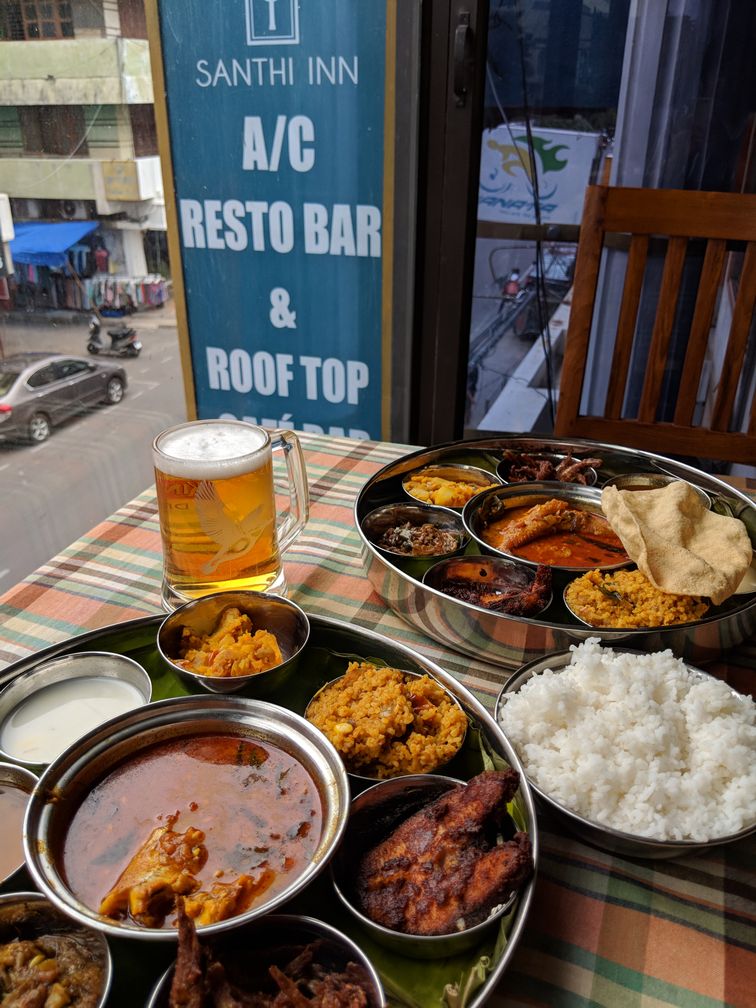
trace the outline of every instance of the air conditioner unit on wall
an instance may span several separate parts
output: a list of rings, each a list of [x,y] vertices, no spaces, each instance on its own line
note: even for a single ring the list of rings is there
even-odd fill
[[[88,203],[82,200],[59,200],[58,214],[62,219],[69,220],[79,219],[84,221],[90,217]]]

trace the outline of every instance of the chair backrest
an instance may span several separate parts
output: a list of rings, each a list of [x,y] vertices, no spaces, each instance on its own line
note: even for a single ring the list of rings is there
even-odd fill
[[[587,189],[581,227],[555,427],[556,436],[579,436],[660,453],[756,464],[756,403],[749,337],[756,296],[756,195],[593,186]],[[625,274],[604,408],[591,414],[580,412],[603,251],[607,235],[630,236],[619,241],[627,250]],[[697,252],[700,275],[683,354],[674,335],[682,276],[690,277],[690,251]],[[713,354],[709,347],[712,324],[720,296],[730,298],[735,293],[725,350]],[[648,290],[657,288],[654,322],[642,335],[638,322],[639,306],[648,304]],[[637,406],[626,403],[631,361],[634,373],[644,374]],[[646,276],[656,246],[667,244],[660,281]],[[705,408],[695,410],[703,375],[709,378]],[[732,267],[742,259],[730,255],[733,250],[745,250],[738,278]],[[736,403],[739,416],[746,418],[737,431],[731,430]],[[659,413],[663,396],[666,413]]]

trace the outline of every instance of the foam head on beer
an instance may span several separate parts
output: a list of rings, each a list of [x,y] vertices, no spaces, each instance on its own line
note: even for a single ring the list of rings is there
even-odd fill
[[[200,423],[168,431],[159,438],[159,452],[154,452],[154,464],[165,474],[177,477],[201,480],[221,479],[247,473],[266,464],[265,453],[254,459],[248,457],[264,448],[268,440],[264,431],[258,428],[239,424]]]

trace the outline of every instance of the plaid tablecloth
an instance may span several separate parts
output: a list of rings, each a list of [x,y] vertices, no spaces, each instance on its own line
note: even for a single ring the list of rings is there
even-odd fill
[[[513,962],[489,1003],[495,1008],[531,1005],[631,1008],[671,1005],[695,1008],[756,1005],[756,837],[705,856],[671,861],[632,861],[606,854],[570,838],[541,816],[542,853],[535,902]],[[309,612],[356,623],[414,647],[456,676],[490,708],[508,672],[446,650],[407,625],[384,605],[365,577],[352,515],[355,497],[366,479],[386,464],[410,450],[408,446],[303,435],[312,501],[310,523],[285,557],[290,596]],[[154,490],[150,488],[0,598],[0,666],[57,642],[90,629],[160,612],[161,551]],[[711,670],[752,694],[756,680],[756,642],[750,641]]]

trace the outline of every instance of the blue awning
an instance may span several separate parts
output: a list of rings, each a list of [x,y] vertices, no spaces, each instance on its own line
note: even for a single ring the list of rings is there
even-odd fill
[[[59,223],[39,222],[22,222],[14,224],[15,236],[9,243],[13,261],[19,263],[62,268],[67,262],[67,250],[99,226],[99,222],[85,221],[72,221]]]

